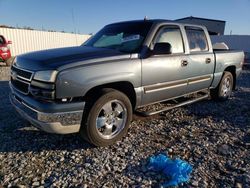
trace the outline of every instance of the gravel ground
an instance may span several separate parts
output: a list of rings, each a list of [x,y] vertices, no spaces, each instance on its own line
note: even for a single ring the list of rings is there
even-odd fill
[[[148,157],[163,152],[174,158],[178,157],[189,162],[193,167],[190,182],[180,185],[180,187],[250,187],[250,152],[249,148],[250,142],[250,71],[244,71],[238,81],[238,88],[231,99],[225,102],[215,102],[211,100],[207,100],[184,107],[176,109],[148,118],[135,116],[130,128],[128,136],[121,141],[112,146],[101,148],[94,147],[81,140],[77,134],[67,135],[59,135],[43,133],[35,128],[31,127],[29,123],[21,119],[10,104],[8,98],[8,82],[0,82],[0,186],[4,187],[17,185],[21,187],[125,187],[160,187],[161,183],[168,180],[164,175],[147,170]]]

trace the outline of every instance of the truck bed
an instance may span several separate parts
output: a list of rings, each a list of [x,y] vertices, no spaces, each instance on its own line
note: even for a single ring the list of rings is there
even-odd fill
[[[214,78],[212,85],[212,87],[216,87],[220,81],[221,78],[224,71],[228,69],[235,69],[236,75],[236,77],[238,77],[242,69],[242,67],[244,60],[244,54],[242,51],[234,50],[214,50],[215,59]]]

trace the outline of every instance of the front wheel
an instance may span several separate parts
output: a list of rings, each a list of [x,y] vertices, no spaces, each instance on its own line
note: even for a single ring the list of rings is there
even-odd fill
[[[116,141],[122,138],[127,132],[130,123],[132,119],[132,107],[130,101],[126,95],[116,90],[110,89],[105,89],[101,91],[101,96],[94,102],[90,105],[89,110],[87,108],[87,115],[83,118],[82,126],[80,131],[80,135],[88,141],[93,144],[97,146],[105,146],[113,144]]]
[[[211,96],[213,99],[226,100],[231,96],[233,88],[233,81],[234,83],[233,77],[231,72],[229,72],[225,71],[218,87],[214,89],[213,88],[210,92]]]

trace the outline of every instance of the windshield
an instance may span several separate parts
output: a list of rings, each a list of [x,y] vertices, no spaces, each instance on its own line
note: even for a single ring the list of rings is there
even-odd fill
[[[132,23],[121,23],[109,25],[105,27],[96,34],[89,40],[82,45],[84,46],[113,49],[123,52],[132,53],[136,53],[140,52],[143,42],[146,37],[149,30],[152,24],[153,23],[145,22],[134,22]]]

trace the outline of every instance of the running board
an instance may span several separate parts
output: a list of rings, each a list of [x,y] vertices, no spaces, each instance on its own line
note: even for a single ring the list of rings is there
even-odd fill
[[[163,109],[154,111],[145,111],[147,112],[141,111],[136,111],[137,114],[144,116],[150,116],[163,112],[174,109],[175,108],[190,104],[200,101],[204,99],[205,99],[209,98],[209,94],[206,94],[202,96],[197,98],[188,100],[174,105],[172,106],[164,107]]]

